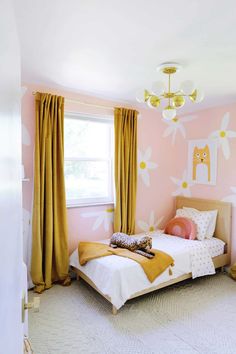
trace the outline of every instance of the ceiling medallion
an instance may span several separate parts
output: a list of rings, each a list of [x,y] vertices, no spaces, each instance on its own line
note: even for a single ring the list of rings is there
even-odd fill
[[[153,83],[151,91],[145,90],[137,94],[136,98],[138,102],[146,102],[150,108],[158,108],[162,100],[166,100],[167,104],[162,112],[163,118],[167,120],[171,120],[175,118],[178,109],[184,106],[185,102],[185,97],[189,97],[193,103],[198,103],[202,101],[204,97],[203,92],[195,87],[194,83],[190,80],[182,82],[178,91],[172,93],[171,86],[171,76],[177,72],[182,68],[180,64],[176,63],[163,63],[157,67],[157,70],[169,76],[168,77],[168,89],[166,90],[164,82],[158,81]]]

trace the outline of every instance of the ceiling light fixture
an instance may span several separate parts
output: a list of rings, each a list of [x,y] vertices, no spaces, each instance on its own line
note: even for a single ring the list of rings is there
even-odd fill
[[[190,80],[182,82],[178,91],[172,93],[171,86],[171,76],[181,69],[181,65],[177,63],[163,63],[156,69],[169,76],[168,77],[168,89],[166,92],[164,83],[160,81],[154,82],[152,86],[151,92],[145,89],[144,92],[139,92],[136,96],[137,102],[146,102],[150,108],[157,108],[160,106],[161,100],[166,99],[168,103],[163,110],[162,114],[164,119],[171,120],[175,118],[177,112],[176,110],[184,106],[185,102],[185,97],[189,97],[192,102],[195,103],[201,102],[204,97],[202,90],[196,89],[194,83]]]

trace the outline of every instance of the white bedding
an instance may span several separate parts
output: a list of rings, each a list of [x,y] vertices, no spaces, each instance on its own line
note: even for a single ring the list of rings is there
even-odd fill
[[[201,242],[206,245],[209,252],[212,258],[220,255],[224,254],[224,251],[225,243],[221,240],[214,237],[210,238],[212,239],[206,239],[202,241]]]
[[[175,262],[175,266],[171,269],[173,273],[170,277],[168,269],[155,279],[153,283],[149,282],[141,266],[136,262],[130,259],[113,255],[96,259],[90,261],[82,267],[79,263],[77,249],[73,252],[70,258],[70,265],[80,270],[89,277],[99,290],[105,295],[109,296],[113,305],[118,309],[135,293],[178,277],[184,274],[192,272],[193,278],[204,275],[215,274],[215,269],[211,258],[224,253],[224,242],[215,238],[203,241],[195,241],[185,240],[178,237],[157,233],[152,233],[153,244],[153,248],[161,250],[172,256]],[[110,240],[104,240],[100,243],[108,243]]]

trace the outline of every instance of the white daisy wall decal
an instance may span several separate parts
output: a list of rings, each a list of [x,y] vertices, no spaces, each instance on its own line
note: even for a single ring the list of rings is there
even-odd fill
[[[27,129],[23,123],[22,124],[22,144],[28,146],[30,146],[31,142],[31,138],[29,133]]]
[[[164,216],[161,217],[155,221],[154,212],[153,210],[150,214],[149,219],[149,221],[147,222],[140,220],[138,221],[138,225],[141,230],[145,232],[153,232],[157,229],[159,225],[162,221],[164,217]]]
[[[103,226],[105,231],[108,231],[110,226],[113,222],[114,212],[114,208],[106,208],[108,209],[98,211],[83,213],[82,216],[86,218],[89,217],[96,217],[96,219],[93,225],[93,226],[92,230],[94,231],[98,229],[102,224]]]
[[[229,195],[222,199],[222,201],[233,203],[232,204],[235,208],[236,206],[236,187],[232,187],[230,188],[233,193],[234,194]]]
[[[163,134],[163,138],[164,137],[172,136],[172,145],[176,144],[175,143],[176,136],[177,132],[180,132],[185,140],[186,136],[186,133],[185,128],[183,123],[191,121],[197,118],[197,116],[195,115],[189,115],[191,116],[180,117],[176,117],[169,121],[163,119],[163,122],[167,124],[168,126],[165,130]]]
[[[183,174],[182,179],[178,179],[174,177],[170,177],[170,178],[174,184],[175,184],[179,187],[172,193],[173,196],[182,195],[188,197],[192,196],[191,195],[191,191],[190,188],[193,184],[188,181],[187,175],[187,171],[185,170]]]
[[[147,186],[150,186],[150,181],[149,170],[152,170],[157,168],[157,164],[151,161],[150,160],[152,152],[152,151],[151,147],[149,147],[143,152],[142,153],[139,149],[138,152],[138,175],[140,175],[144,184]]]
[[[236,131],[228,130],[227,130],[230,120],[230,115],[228,111],[223,117],[221,123],[220,129],[212,132],[209,136],[209,138],[216,139],[217,139],[219,145],[222,149],[225,159],[229,159],[230,157],[230,148],[229,139],[232,138],[236,138]]]
[[[139,120],[143,120],[143,117],[141,113],[138,113],[137,118]]]

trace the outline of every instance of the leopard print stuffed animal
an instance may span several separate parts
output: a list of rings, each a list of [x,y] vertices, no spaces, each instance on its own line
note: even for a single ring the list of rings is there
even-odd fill
[[[128,236],[127,234],[118,232],[113,234],[110,240],[110,247],[115,248],[119,247],[128,249],[129,250],[133,252],[144,256],[148,258],[153,258],[154,254],[150,251],[152,247],[152,238],[148,236],[144,236],[140,238]]]

